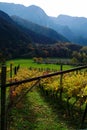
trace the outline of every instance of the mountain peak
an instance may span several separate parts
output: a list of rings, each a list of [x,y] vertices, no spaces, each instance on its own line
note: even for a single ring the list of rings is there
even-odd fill
[[[28,8],[39,9],[43,10],[38,6],[36,5],[31,5],[29,6],[28,7]]]
[[[27,7],[28,9],[28,11],[34,12],[36,15],[36,13],[40,14],[47,15],[43,9],[38,6],[34,5],[31,5]]]

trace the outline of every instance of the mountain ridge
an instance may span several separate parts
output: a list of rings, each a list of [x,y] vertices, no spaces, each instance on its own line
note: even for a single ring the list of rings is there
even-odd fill
[[[25,27],[26,28],[31,30],[39,34],[41,34],[54,40],[59,41],[65,42],[69,42],[70,41],[63,36],[54,30],[50,28],[43,26],[41,26],[32,22],[28,20],[26,20],[20,17],[16,16],[11,16],[11,17],[16,23],[17,21],[17,25],[18,24]]]
[[[2,58],[8,59],[15,58],[26,58],[41,57],[46,58],[44,57],[49,57],[71,58],[72,56],[73,51],[78,51],[79,53],[82,49],[82,46],[66,42],[67,43],[59,42],[55,41],[57,40],[50,39],[50,38],[40,34],[38,34],[22,26],[17,24],[17,23],[13,21],[11,17],[4,12],[0,11],[0,59],[2,62]],[[49,31],[48,29],[48,33],[49,35]]]
[[[0,2],[0,9],[1,9],[7,13],[11,16],[12,15],[16,15],[30,21],[42,26],[48,27],[53,29],[59,33],[61,34],[68,39],[73,43],[77,43],[83,45],[87,45],[87,18],[81,17],[74,17],[65,15],[61,15],[57,17],[51,17],[46,14],[44,10],[37,6],[33,5],[27,7],[23,5],[10,3],[6,3]],[[68,20],[66,20],[66,17],[67,17]],[[68,21],[68,24],[67,22],[65,21]],[[69,21],[73,21],[71,22],[69,22]],[[73,25],[70,24],[74,23],[73,24]],[[34,10],[36,11],[33,11]],[[72,19],[74,20],[71,20]]]
[[[13,20],[12,19],[9,15],[2,11],[0,11],[0,57],[1,55],[1,54],[6,56],[4,57],[11,57],[9,58],[14,57],[12,58],[18,57],[24,54],[29,52],[30,50],[35,49],[35,46],[38,45],[43,44],[43,46],[53,44],[59,42],[63,42],[63,38],[62,36],[57,34],[58,33],[53,30],[48,28],[46,31],[45,27],[40,27],[45,29],[44,30],[44,32],[47,34],[45,35],[40,32],[41,33],[38,33],[31,29],[27,28],[26,28],[23,26],[19,24],[18,24]],[[51,36],[50,36],[48,35],[54,35],[53,39]],[[34,54],[30,53],[32,54],[29,54],[29,56]],[[66,41],[67,43],[67,39],[65,39]],[[42,31],[43,31],[43,29],[41,30]],[[39,25],[38,26],[39,28]],[[34,47],[31,47],[32,46]],[[39,52],[39,49],[38,50]]]

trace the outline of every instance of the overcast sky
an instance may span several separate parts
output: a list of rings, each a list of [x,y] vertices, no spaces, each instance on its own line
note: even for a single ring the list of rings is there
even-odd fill
[[[22,4],[26,6],[29,6],[33,4],[34,5],[36,5],[42,8],[47,14],[47,15],[52,16],[57,16],[61,14],[64,14],[72,16],[85,17],[87,17],[87,0],[0,0],[0,2],[6,2],[11,3]]]

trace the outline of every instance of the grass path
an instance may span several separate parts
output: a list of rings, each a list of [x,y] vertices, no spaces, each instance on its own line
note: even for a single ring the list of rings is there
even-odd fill
[[[24,100],[18,104],[16,108],[12,109],[11,124],[10,130],[71,130],[70,128],[68,129],[65,123],[60,121],[58,118],[58,115],[54,112],[52,110],[51,106],[48,105],[48,104],[37,90],[36,89],[28,93],[25,99],[26,100]]]

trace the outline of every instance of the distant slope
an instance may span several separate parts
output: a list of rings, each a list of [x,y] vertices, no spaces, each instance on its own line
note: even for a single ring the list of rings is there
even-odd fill
[[[12,19],[20,25],[26,27],[26,28],[31,30],[39,34],[41,34],[45,36],[50,38],[59,42],[59,41],[64,42],[69,42],[69,40],[65,38],[65,37],[58,33],[54,30],[50,28],[41,26],[39,25],[24,19],[17,16],[12,16]]]
[[[82,48],[81,46],[72,44],[70,43],[55,43],[55,41],[45,36],[41,35],[38,34],[32,31],[21,26],[20,26],[16,23],[5,13],[1,11],[0,12],[0,58],[4,57],[8,59],[9,58],[19,58],[17,57],[25,58],[38,57],[55,57],[68,58],[72,56],[72,52],[77,50],[78,51]],[[2,57],[1,55],[2,53]],[[51,44],[52,43],[54,44]]]
[[[56,19],[56,21],[54,18],[55,23],[57,23],[61,25],[62,26],[68,26],[74,35],[73,39],[71,39],[75,42],[82,44],[87,45],[87,18],[81,17],[73,17],[66,15],[59,15]]]
[[[0,2],[0,9],[4,11],[10,15],[16,15],[25,19],[27,18],[29,20],[38,24],[45,26],[47,26],[49,22],[49,18],[43,10],[39,7],[32,5],[28,7],[22,6],[24,5],[10,3],[6,3]],[[44,21],[43,19],[44,17]]]
[[[47,37],[36,33],[30,30],[16,24],[7,14],[2,11],[0,11],[0,52],[3,53],[9,57],[9,56],[16,57],[20,55],[22,54],[20,53],[25,53],[26,49],[29,43],[30,44],[34,43],[51,44],[56,42],[56,41],[51,39]]]
[[[55,30],[62,35],[63,35],[64,38],[63,32],[62,34],[61,31],[62,33],[62,28],[66,28],[62,26],[61,28],[61,26],[57,24],[56,26],[53,20],[52,22],[52,19],[44,12],[45,11],[40,8],[40,7],[33,5],[32,5],[28,7],[26,7],[22,5],[10,3],[6,3],[0,2],[0,9],[4,11],[10,15],[10,16],[15,15],[27,20],[37,24],[45,27],[54,29]]]
[[[14,42],[16,41],[19,42],[17,41],[22,40],[27,43],[28,42],[38,43],[42,43],[46,44],[45,43],[49,44],[57,42],[57,40],[54,40],[48,37],[41,34],[39,34],[29,29],[24,28],[26,27],[20,26],[10,18],[7,14],[2,11],[0,11],[0,40],[7,40],[8,43],[10,39],[11,40]]]
[[[30,41],[27,34],[22,32],[24,31],[19,27],[21,26],[17,26],[15,22],[5,13],[1,11],[0,12],[0,39],[1,43],[0,41],[0,46],[3,46],[2,42],[5,44],[3,45],[9,44],[7,43],[12,42],[16,43],[14,42],[18,40],[19,42],[19,40],[28,41],[29,42]]]
[[[82,45],[87,45],[87,18],[77,17],[72,17],[64,15],[61,15],[57,17],[49,17],[40,7],[32,5],[33,6],[25,7],[26,6],[10,3],[4,3],[0,2],[0,9],[4,11],[10,15],[16,15],[23,18],[40,25],[43,26],[54,29],[55,30],[59,33],[61,34],[72,42],[81,44]]]

